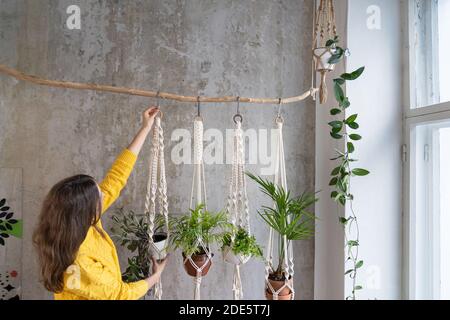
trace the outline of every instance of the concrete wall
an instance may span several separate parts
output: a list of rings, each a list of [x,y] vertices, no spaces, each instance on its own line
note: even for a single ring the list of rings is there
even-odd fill
[[[0,62],[46,78],[119,85],[139,88],[156,89],[190,95],[290,96],[309,89],[312,1],[196,1],[91,1],[71,0],[49,1],[0,0]],[[62,178],[77,173],[88,173],[100,179],[117,155],[138,129],[140,113],[153,100],[112,94],[47,88],[16,81],[0,74],[0,167],[23,167],[23,217],[24,221],[23,266],[23,299],[46,299],[52,296],[38,283],[36,258],[31,243],[31,236],[43,197],[52,185]],[[314,189],[315,120],[314,103],[310,101],[282,107],[286,119],[285,142],[289,186],[295,194]],[[191,129],[196,106],[189,104],[163,102],[167,149],[166,153],[171,213],[181,213],[187,210],[192,170],[191,165],[176,165],[170,161],[170,151],[176,142],[169,139],[175,128]],[[295,243],[297,298],[313,299],[314,240]],[[148,150],[147,144],[120,199],[110,211],[120,206],[138,210],[143,208]],[[181,254],[174,254],[163,277],[165,297],[169,299],[192,298],[193,281],[184,273],[181,264]],[[232,269],[217,256],[213,268],[203,282],[203,298],[231,298]],[[224,208],[228,166],[215,164],[206,167],[209,209]],[[222,131],[232,127],[232,116],[235,110],[235,104],[209,104],[202,107],[206,128],[216,128]],[[266,129],[272,127],[277,106],[243,105],[241,107],[246,127]],[[248,298],[263,298],[263,263],[253,261],[243,267],[244,294]],[[265,201],[254,184],[249,184],[253,230],[264,246],[267,229],[256,215],[255,208]],[[81,30],[67,30],[66,25],[66,8],[74,3],[81,7]],[[111,224],[107,214],[103,225],[108,231]],[[248,169],[257,173],[260,165],[252,165]],[[126,253],[119,248],[123,267]]]

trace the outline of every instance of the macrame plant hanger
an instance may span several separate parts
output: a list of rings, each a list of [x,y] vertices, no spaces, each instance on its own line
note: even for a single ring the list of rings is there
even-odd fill
[[[291,241],[286,238],[286,236],[278,237],[278,241],[283,241],[285,245],[283,254],[284,258],[283,263],[283,272],[285,277],[284,284],[277,290],[272,286],[269,280],[269,275],[274,272],[273,259],[273,251],[275,232],[273,228],[269,227],[269,235],[266,258],[265,274],[266,290],[273,296],[273,300],[278,300],[279,295],[286,287],[292,292],[291,299],[293,301],[295,293],[293,285],[294,267],[293,249]],[[283,187],[287,191],[287,186],[283,139],[283,119],[281,115],[281,98],[279,104],[278,114],[275,121],[276,125],[277,136],[276,140],[274,185]],[[288,224],[290,221],[290,217],[288,216]]]
[[[145,202],[145,211],[148,216],[149,226],[148,224],[149,247],[152,256],[158,259],[162,259],[166,256],[169,237],[168,204],[166,176],[165,173],[164,146],[164,139],[163,130],[161,124],[162,113],[159,111],[159,115],[155,118],[153,132],[151,151],[149,166],[149,175],[147,185],[147,192]],[[154,235],[155,221],[157,215],[162,215],[166,236],[166,240],[155,242]],[[161,279],[154,285],[154,298],[161,301],[163,291]],[[159,96],[158,98],[158,108],[159,106]]]
[[[229,192],[226,211],[228,216],[229,222],[236,227],[245,229],[250,236],[249,204],[246,190],[245,171],[245,153],[242,126],[243,117],[240,113],[239,106],[239,96],[237,99],[237,112],[233,118],[235,125],[233,140],[233,152],[231,176],[229,186]],[[240,270],[240,265],[244,264],[249,260],[250,256],[235,255],[232,251],[232,245],[225,248],[223,252],[224,260],[234,265],[233,288],[233,296],[235,300],[243,299],[243,294]],[[232,235],[231,243],[233,244],[234,240],[234,235]]]
[[[337,35],[334,6],[333,0],[320,0],[319,7],[315,6],[315,10],[316,10],[313,21],[314,26],[313,29],[313,41],[312,45],[313,61],[315,67],[315,71],[321,73],[319,91],[320,103],[323,104],[327,101],[328,92],[326,82],[327,73],[333,70],[335,65],[328,62],[336,50],[334,46],[326,46],[326,42],[330,39],[334,39]]]
[[[207,209],[206,204],[206,187],[204,170],[203,151],[203,141],[204,133],[203,120],[200,111],[200,97],[197,97],[197,115],[194,121],[194,166],[190,202],[190,208],[195,209],[198,205],[203,204],[205,210]],[[204,270],[212,260],[212,256],[207,245],[200,236],[197,240],[196,245],[202,249],[206,255],[206,259],[202,265],[197,265],[191,256],[185,256],[184,264],[189,262],[196,271],[196,275],[194,278],[194,283],[195,287],[194,292],[194,300],[200,300],[200,295],[201,283]]]

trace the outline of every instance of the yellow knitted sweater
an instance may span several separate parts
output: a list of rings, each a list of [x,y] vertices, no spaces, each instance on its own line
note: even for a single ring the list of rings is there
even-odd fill
[[[62,292],[55,294],[55,300],[107,300],[111,299],[124,300],[135,300],[145,295],[149,288],[147,282],[143,280],[131,283],[126,283],[122,281],[120,267],[116,249],[114,243],[102,227],[101,221],[99,221],[96,227],[103,232],[103,236],[92,226],[88,231],[86,237],[80,247],[74,262],[66,271],[64,275],[64,288]],[[118,197],[121,191],[125,185],[136,161],[137,156],[126,148],[117,158],[105,178],[99,185],[103,194],[102,209],[103,214],[108,208]]]

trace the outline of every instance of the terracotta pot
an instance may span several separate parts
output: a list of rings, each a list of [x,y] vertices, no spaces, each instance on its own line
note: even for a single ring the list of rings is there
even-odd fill
[[[203,253],[199,254],[195,254],[191,256],[192,259],[195,265],[200,268],[206,263],[206,265],[202,270],[201,275],[203,276],[207,275],[212,263],[212,260],[207,257],[206,253]],[[186,260],[186,257],[184,253],[182,253],[184,265],[184,268],[188,274],[189,275],[195,277],[197,276],[197,269],[193,266],[189,260]],[[213,255],[215,254],[211,253],[211,257],[215,256]]]
[[[224,260],[225,261],[232,264],[237,265],[245,264],[248,260],[249,260],[250,256],[244,256],[240,254],[237,255],[233,252],[231,247],[229,246],[224,246],[222,249],[222,256]]]
[[[270,274],[268,280],[272,287],[275,292],[276,292],[285,285],[285,280],[274,280],[273,277],[272,278]],[[278,293],[279,299],[280,301],[282,296],[292,295],[290,288],[286,286]],[[272,295],[271,291],[268,287],[267,290],[267,292],[271,294],[269,295]]]
[[[314,52],[316,64],[316,71],[320,72],[321,71],[330,71],[334,70],[335,66],[335,65],[328,62],[332,55],[335,51],[335,49],[324,47],[314,48]]]
[[[167,233],[163,232],[161,232],[153,235],[153,243],[149,248],[151,256],[156,258],[156,259],[160,260],[165,258],[167,254],[167,249],[166,245],[167,239]]]
[[[292,298],[292,293],[287,294],[289,295],[278,296],[278,300],[283,301],[287,300],[291,300]],[[269,300],[274,300],[272,293],[271,293],[266,290],[266,299]]]

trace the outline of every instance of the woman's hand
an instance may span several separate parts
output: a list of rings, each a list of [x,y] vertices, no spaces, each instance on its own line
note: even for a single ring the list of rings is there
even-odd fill
[[[159,108],[155,106],[152,106],[150,107],[142,113],[142,128],[150,130],[153,125],[155,117],[159,111]]]
[[[128,147],[129,150],[133,152],[137,157],[153,125],[155,117],[159,111],[159,108],[152,106],[145,110],[142,114],[142,123],[141,128],[132,141]]]
[[[152,275],[146,279],[144,280],[147,282],[149,290],[151,288],[158,282],[165,267],[167,262],[168,256],[166,256],[166,258],[162,260],[156,260],[153,256],[152,259]]]
[[[156,260],[153,256],[152,259],[152,274],[157,274],[161,275],[166,265],[168,257],[166,256],[167,257],[162,260]]]

